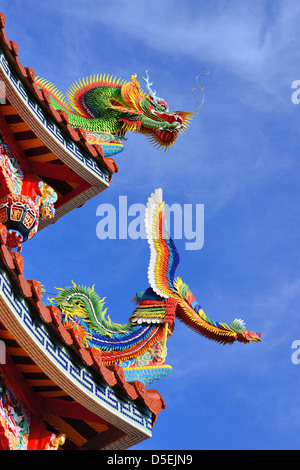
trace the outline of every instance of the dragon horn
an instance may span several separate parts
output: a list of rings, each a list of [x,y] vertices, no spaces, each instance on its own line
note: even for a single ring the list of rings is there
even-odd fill
[[[150,83],[148,72],[148,70],[146,70],[145,73],[146,77],[142,77],[146,84],[146,88],[147,90],[153,98],[154,100],[156,97],[156,91],[151,89],[151,84],[152,86],[153,82]]]
[[[157,97],[156,95],[156,91],[151,89],[151,84],[152,86],[153,82],[150,83],[149,75],[148,74],[148,70],[145,71],[145,76],[147,77],[142,77],[142,78],[146,84],[146,88],[154,102],[157,104],[158,104],[158,101],[162,101],[162,98]]]

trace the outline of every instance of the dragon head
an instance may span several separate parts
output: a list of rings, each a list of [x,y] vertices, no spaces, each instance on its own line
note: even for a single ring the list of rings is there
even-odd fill
[[[139,105],[143,112],[142,123],[140,128],[138,131],[148,136],[151,142],[161,148],[168,149],[172,145],[173,145],[178,136],[178,134],[184,132],[188,127],[193,113],[189,112],[179,111],[170,112],[166,101],[156,95],[156,91],[151,89],[152,82],[150,84],[148,71],[145,72],[146,77],[142,77],[146,84],[146,88],[149,93],[139,99]],[[133,75],[132,80],[136,79]]]
[[[146,71],[146,77],[142,77],[146,84],[147,94],[142,91],[135,75],[131,76],[131,81],[123,85],[121,89],[121,95],[124,101],[132,109],[132,114],[128,113],[128,108],[122,109],[118,106],[117,108],[120,112],[119,121],[123,123],[123,130],[132,130],[146,135],[153,144],[159,148],[167,150],[173,145],[179,134],[185,131],[188,127],[193,113],[182,111],[178,111],[170,112],[167,104],[165,100],[157,96],[155,91],[150,88],[152,84],[149,80],[148,72]]]

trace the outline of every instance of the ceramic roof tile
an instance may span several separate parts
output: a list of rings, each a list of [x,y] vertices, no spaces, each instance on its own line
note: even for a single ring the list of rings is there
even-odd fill
[[[0,28],[5,28],[6,22],[6,16],[2,13],[0,11]]]

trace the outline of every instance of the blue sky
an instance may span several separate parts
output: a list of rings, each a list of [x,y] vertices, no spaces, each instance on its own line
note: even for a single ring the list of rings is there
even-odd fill
[[[147,288],[148,245],[145,240],[99,240],[96,235],[96,208],[103,203],[118,205],[119,195],[127,195],[129,204],[144,203],[155,188],[162,187],[166,203],[205,204],[205,239],[203,249],[196,251],[185,251],[185,240],[176,241],[182,259],[177,272],[189,286],[209,317],[228,323],[236,317],[243,317],[249,329],[262,332],[262,343],[224,347],[202,338],[180,323],[176,324],[174,334],[168,342],[167,363],[173,366],[172,375],[152,385],[164,396],[167,407],[159,416],[151,439],[139,445],[140,449],[299,449],[300,417],[300,366],[292,363],[292,343],[300,338],[300,320],[299,177],[300,107],[291,103],[292,81],[300,79],[299,64],[300,39],[299,35],[300,5],[295,1],[231,0],[227,1],[131,0],[63,0],[55,3],[1,0],[1,10],[7,17],[6,34],[18,44],[21,63],[52,82],[65,93],[71,83],[81,77],[97,73],[109,73],[128,80],[134,72],[142,85],[142,76],[147,68],[158,95],[165,98],[171,109],[195,110],[197,106],[192,91],[196,84],[195,79],[206,67],[211,73],[201,79],[204,86],[205,103],[189,129],[169,152],[159,152],[142,136],[128,133],[125,151],[115,158],[120,170],[114,177],[110,188],[39,234],[23,248],[26,277],[40,280],[51,293],[55,287],[65,287],[73,280],[77,283],[95,287],[101,296],[106,296],[108,311],[113,321],[125,323],[135,307],[130,300],[135,292]]]

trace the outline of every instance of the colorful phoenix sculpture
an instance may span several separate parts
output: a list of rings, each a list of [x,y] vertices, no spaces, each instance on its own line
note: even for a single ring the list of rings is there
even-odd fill
[[[80,329],[85,347],[94,347],[101,351],[103,364],[108,365],[114,363],[122,366],[127,380],[139,380],[146,385],[170,373],[172,369],[170,365],[165,364],[166,352],[166,343],[173,331],[176,317],[204,337],[222,344],[231,344],[236,341],[246,343],[261,341],[261,335],[248,330],[241,319],[235,319],[229,325],[215,321],[208,317],[198,303],[187,285],[178,277],[174,276],[179,263],[179,256],[173,240],[169,237],[164,208],[161,189],[154,192],[147,201],[145,222],[147,235],[150,248],[150,259],[148,271],[149,286],[146,291],[137,293],[135,300],[137,305],[129,319],[129,323],[122,325],[112,322],[109,317],[105,318],[104,298],[100,298],[93,288],[80,287],[75,284],[64,289],[58,288],[59,294],[53,299],[49,299],[61,309],[63,324],[69,328]]]
[[[141,90],[140,85],[136,78],[136,74],[131,76],[130,83],[108,75],[96,75],[82,79],[72,85],[67,93],[67,98],[51,83],[40,77],[35,78],[37,85],[50,93],[50,100],[54,109],[64,110],[68,116],[70,126],[82,129],[85,137],[90,144],[102,146],[105,156],[115,155],[124,149],[123,143],[127,131],[134,131],[146,135],[153,144],[162,149],[169,149],[173,145],[179,134],[185,131],[189,125],[193,113],[181,111],[170,112],[167,103],[152,90],[147,70],[144,79],[148,94]]]

